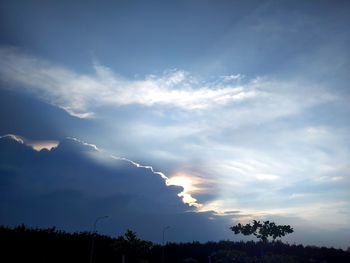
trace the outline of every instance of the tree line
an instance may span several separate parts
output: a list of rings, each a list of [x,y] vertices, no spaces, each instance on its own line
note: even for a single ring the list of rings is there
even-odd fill
[[[187,262],[206,262],[219,263],[234,262],[238,263],[243,262],[255,263],[262,262],[279,263],[277,262],[296,263],[316,262],[325,263],[341,263],[350,262],[350,252],[332,248],[287,244],[274,240],[267,242],[263,240],[256,242],[251,241],[245,242],[224,241],[201,243],[197,242],[185,243],[168,243],[164,246],[140,239],[135,232],[128,230],[124,235],[115,238],[108,236],[85,232],[68,233],[54,228],[40,229],[27,227],[23,225],[13,228],[0,226],[0,262],[36,262],[41,263],[48,262],[52,263],[65,262],[83,263],[90,262],[91,248],[91,241],[94,235],[94,250],[92,262],[107,263],[114,263],[123,262],[127,263],[166,262],[170,263]],[[261,252],[262,247],[264,252],[263,258]],[[239,227],[235,230],[239,232]]]

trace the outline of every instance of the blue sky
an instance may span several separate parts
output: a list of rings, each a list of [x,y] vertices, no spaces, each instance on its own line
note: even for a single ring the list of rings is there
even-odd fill
[[[229,225],[239,221],[246,222],[254,218],[275,220],[278,224],[291,224],[297,230],[290,238],[291,242],[349,247],[350,195],[349,86],[349,33],[347,29],[349,5],[346,1],[308,1],[303,3],[291,1],[134,1],[73,1],[0,1],[0,72],[2,153],[15,152],[14,156],[44,154],[51,156],[36,158],[33,164],[2,161],[3,183],[8,182],[8,167],[22,167],[11,182],[12,188],[2,196],[3,212],[9,199],[21,208],[31,203],[14,199],[16,186],[23,184],[22,177],[28,176],[22,195],[34,196],[40,200],[44,194],[29,183],[35,181],[51,194],[63,195],[63,190],[96,197],[96,201],[103,202],[98,192],[109,192],[108,213],[115,214],[122,205],[124,189],[130,186],[130,196],[142,195],[137,185],[143,185],[143,177],[136,183],[130,173],[148,174],[157,194],[149,198],[149,216],[170,220],[170,210],[155,201],[160,199],[169,200],[169,204],[180,202],[174,211],[183,223],[178,229],[184,229],[196,221],[211,227],[206,235],[193,231],[193,238],[204,240],[234,237],[228,230]],[[56,165],[54,174],[79,173],[64,165],[72,143],[81,145],[70,158],[82,158],[97,171],[103,171],[110,182],[97,184],[99,173],[91,173],[90,183],[80,176],[76,177],[77,184],[72,186],[64,175],[55,183],[46,181],[51,171],[42,168],[47,157]],[[67,229],[88,228],[88,221],[81,225],[64,218],[60,220],[31,218],[26,211],[1,218],[0,223],[9,224],[25,221],[33,225],[49,225],[54,223]],[[114,228],[121,232],[124,227],[135,228],[147,238],[158,239],[154,234],[159,224],[143,227],[135,218],[141,207],[127,206],[124,221]],[[110,176],[112,168],[120,162],[127,166],[122,169],[115,168],[114,173],[125,180],[123,187]],[[36,152],[52,146],[63,154]],[[174,233],[173,240],[191,240],[189,236]],[[7,141],[12,140],[28,150],[15,147]],[[113,223],[112,219],[104,231],[111,233]],[[80,198],[75,204],[80,207],[87,198]],[[38,168],[41,177],[31,177]],[[114,184],[115,193],[106,190]],[[185,229],[176,233],[190,233]],[[95,214],[103,211],[91,209]],[[96,184],[96,191],[89,188]],[[87,154],[86,147],[93,151]],[[125,222],[134,222],[127,227]],[[42,210],[48,209],[43,203]]]

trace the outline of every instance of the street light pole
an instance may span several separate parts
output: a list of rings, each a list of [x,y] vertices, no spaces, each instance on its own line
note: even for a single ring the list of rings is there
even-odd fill
[[[162,237],[162,263],[166,262],[165,261],[165,231],[171,227],[169,226],[167,226],[163,228]]]
[[[94,244],[94,241],[96,232],[97,222],[100,220],[108,218],[108,216],[102,216],[97,218],[96,218],[95,222],[94,220],[92,235],[91,247],[90,256],[90,263],[94,262],[93,261]]]

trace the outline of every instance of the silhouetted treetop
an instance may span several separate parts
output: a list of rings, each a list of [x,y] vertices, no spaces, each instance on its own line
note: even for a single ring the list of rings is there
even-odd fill
[[[269,237],[272,237],[273,240],[277,239],[275,238],[280,238],[286,235],[294,232],[293,228],[288,225],[277,225],[273,222],[267,221],[262,222],[254,220],[252,224],[249,223],[245,225],[243,225],[240,223],[229,228],[236,234],[242,234],[247,236],[252,234],[263,241],[263,242],[267,242]]]

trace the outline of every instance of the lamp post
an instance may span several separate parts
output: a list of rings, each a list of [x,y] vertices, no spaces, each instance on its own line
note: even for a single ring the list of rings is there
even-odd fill
[[[94,262],[93,261],[94,244],[94,241],[96,232],[97,222],[100,220],[108,218],[108,216],[100,216],[102,217],[97,217],[95,221],[94,220],[92,235],[91,247],[90,256],[90,263]]]
[[[163,228],[162,235],[162,263],[166,262],[165,261],[165,231],[171,227],[169,226],[167,226]]]

